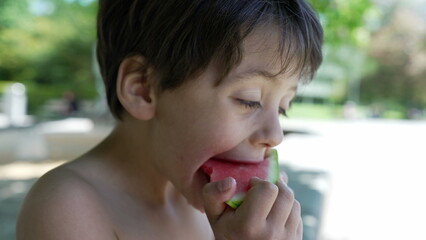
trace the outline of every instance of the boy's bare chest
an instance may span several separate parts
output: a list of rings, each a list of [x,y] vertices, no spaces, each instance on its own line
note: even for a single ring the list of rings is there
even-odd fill
[[[163,239],[168,240],[172,239],[177,240],[202,240],[204,239],[209,240],[214,239],[207,218],[202,214],[198,212],[190,212],[179,210],[172,212],[159,211],[156,209],[152,209],[142,206],[133,206],[130,204],[120,204],[121,206],[115,208],[111,216],[115,227],[115,231],[119,240],[139,240],[152,239],[159,240]]]
[[[82,172],[81,175],[85,176],[86,180],[92,184],[98,197],[99,204],[103,207],[109,219],[106,221],[110,223],[117,238],[121,240],[159,240],[163,239],[184,240],[209,240],[213,239],[213,234],[209,223],[206,216],[197,210],[187,204],[186,200],[177,197],[169,207],[155,206],[149,206],[145,205],[131,197],[124,191],[113,188],[103,183],[109,179],[95,178],[87,175]],[[89,169],[83,165],[84,169]]]
[[[167,224],[159,225],[143,224],[138,225],[130,226],[121,226],[117,230],[117,235],[118,239],[123,240],[163,240],[161,239],[168,240],[172,239],[177,240],[212,240],[213,238],[211,232],[207,227],[204,231],[198,227],[198,229],[193,226],[182,226],[182,224],[177,224],[173,225]]]

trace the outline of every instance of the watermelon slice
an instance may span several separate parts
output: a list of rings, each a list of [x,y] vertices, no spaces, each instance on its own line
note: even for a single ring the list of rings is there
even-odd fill
[[[256,177],[274,183],[278,181],[280,174],[278,159],[278,154],[275,149],[271,149],[268,157],[263,161],[259,163],[246,163],[234,162],[211,159],[206,162],[201,168],[210,178],[210,182],[214,182],[219,181],[227,177],[232,177],[236,180],[237,186],[236,193],[230,200],[226,202],[229,206],[235,209],[242,203],[245,195],[250,187],[249,182],[252,177]]]

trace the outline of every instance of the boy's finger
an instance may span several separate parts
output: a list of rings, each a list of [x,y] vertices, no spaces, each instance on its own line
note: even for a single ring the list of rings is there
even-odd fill
[[[231,177],[228,177],[220,181],[209,183],[205,185],[203,189],[204,207],[206,213],[211,223],[212,222],[216,222],[221,215],[227,207],[225,202],[230,199],[231,199],[235,192],[236,188],[236,183],[235,179]]]
[[[244,201],[241,205],[237,210],[237,214],[240,214],[240,216],[248,221],[257,221],[260,219],[266,219],[269,214],[278,194],[278,187],[274,184],[267,181],[262,180],[258,178],[252,178],[250,181],[251,188],[247,193],[245,197]]]
[[[288,184],[289,179],[288,176],[285,171],[280,171],[280,177],[282,180],[283,181]]]
[[[295,233],[297,229],[297,228],[302,221],[301,212],[301,208],[300,203],[296,200],[295,200],[292,207],[290,214],[286,222],[285,227],[288,229],[294,229]]]
[[[300,221],[297,229],[296,235],[296,239],[299,240],[299,239],[301,240],[303,236],[303,223],[304,222]]]
[[[293,192],[289,186],[281,179],[276,184],[279,190],[279,193],[269,216],[268,215],[268,220],[278,223],[282,222],[286,222],[293,208],[294,203],[295,201],[295,197]]]

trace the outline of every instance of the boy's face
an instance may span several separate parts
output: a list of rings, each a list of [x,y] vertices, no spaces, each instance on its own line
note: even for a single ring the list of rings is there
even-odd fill
[[[283,135],[279,120],[279,109],[288,109],[290,102],[295,95],[299,79],[295,76],[280,75],[273,79],[267,78],[259,73],[267,72],[271,75],[279,72],[281,65],[278,56],[278,35],[273,28],[263,28],[255,31],[247,37],[244,43],[244,53],[242,61],[222,82],[219,86],[215,86],[218,70],[211,64],[204,73],[195,79],[187,82],[179,88],[163,92],[158,96],[156,113],[152,121],[153,144],[156,148],[154,150],[157,157],[155,163],[160,171],[172,182],[177,189],[183,193],[190,203],[199,209],[203,206],[201,194],[202,188],[207,182],[207,177],[199,170],[201,165],[211,158],[218,158],[231,161],[259,162],[263,160],[269,148],[276,146],[282,141]]]

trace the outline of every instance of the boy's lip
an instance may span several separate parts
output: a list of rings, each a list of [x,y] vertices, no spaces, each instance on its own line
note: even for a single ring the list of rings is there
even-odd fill
[[[210,160],[224,161],[238,163],[245,163],[250,164],[250,163],[254,164],[262,162],[264,160],[254,160],[238,159],[233,159],[217,158],[211,158]]]
[[[256,157],[250,158],[251,157],[241,158],[235,158],[231,157],[229,158],[225,156],[223,157],[213,157],[209,159],[213,160],[224,161],[240,163],[252,163],[254,164],[259,163],[265,160],[269,155],[269,149],[267,149],[264,153],[263,158]]]

